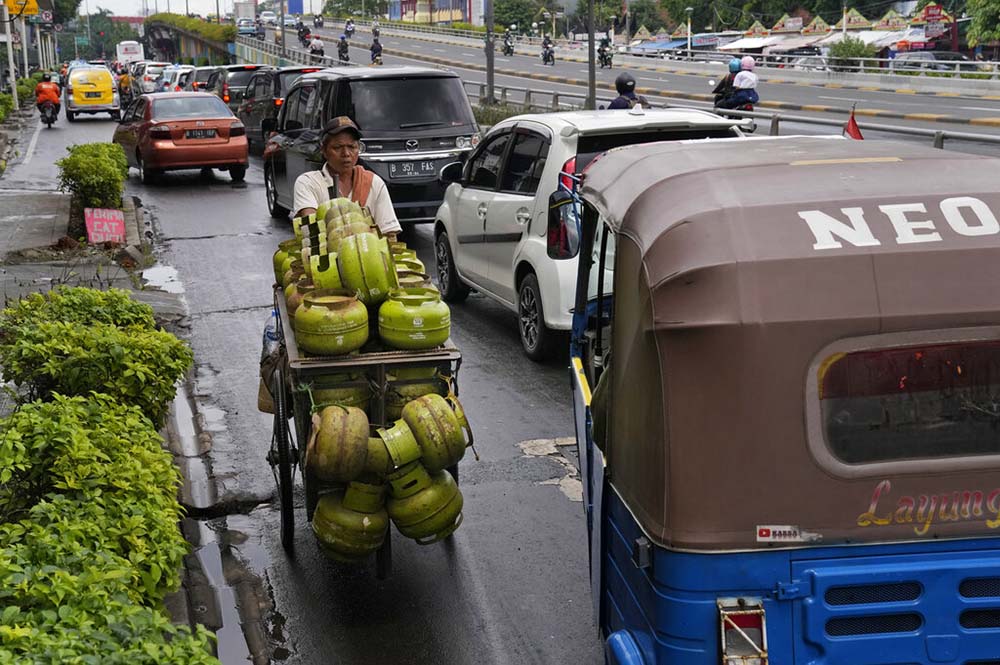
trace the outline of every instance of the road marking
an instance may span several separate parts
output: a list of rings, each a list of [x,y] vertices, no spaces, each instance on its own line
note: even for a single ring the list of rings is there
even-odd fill
[[[982,118],[974,118],[970,120],[969,124],[972,125],[988,126],[995,127],[1000,127],[1000,117],[984,117]]]
[[[965,106],[961,107],[961,109],[966,110],[989,111],[996,111],[1000,110],[997,106],[991,107],[985,107]]]
[[[656,83],[665,83],[666,79],[659,78],[639,77],[638,76],[639,80],[655,82]]]
[[[902,119],[907,120],[928,120],[933,121],[947,116],[943,114],[923,113],[911,113],[909,114],[904,114]]]
[[[33,135],[26,152],[25,157],[22,162],[23,165],[27,165],[31,162],[43,123],[40,120]]]
[[[868,100],[856,98],[837,96],[827,96],[819,95],[818,98],[823,99],[857,102],[860,103],[868,101]]]
[[[446,53],[447,51],[444,49],[433,49],[434,52],[442,53]]]
[[[462,55],[466,57],[476,57],[478,54],[466,52],[463,52]]]

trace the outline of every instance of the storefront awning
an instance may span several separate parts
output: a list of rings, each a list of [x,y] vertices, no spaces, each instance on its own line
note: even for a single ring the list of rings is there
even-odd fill
[[[719,47],[719,51],[744,51],[762,48],[780,40],[781,36],[769,36],[767,37],[750,37],[737,40]]]

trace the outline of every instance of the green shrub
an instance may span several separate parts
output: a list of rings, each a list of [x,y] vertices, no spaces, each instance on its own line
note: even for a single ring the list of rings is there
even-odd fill
[[[474,116],[478,124],[482,127],[490,127],[510,117],[527,112],[519,106],[507,104],[496,104],[491,106],[473,106]]]
[[[42,321],[60,321],[87,326],[97,323],[102,323],[122,327],[138,326],[143,329],[152,330],[156,327],[152,309],[149,305],[134,300],[128,291],[121,289],[110,289],[106,291],[83,287],[60,286],[47,293],[32,293],[0,312],[0,340],[8,341],[12,340],[19,326]]]
[[[121,206],[121,200],[128,171],[127,162],[121,145],[108,143],[91,143],[68,147],[70,155],[56,162],[60,170],[60,188],[73,194],[84,207],[117,208]]]
[[[50,397],[54,394],[87,395],[93,392],[105,393],[122,403],[139,407],[155,423],[160,424],[174,395],[174,385],[193,362],[192,352],[185,344],[169,333],[140,327],[121,328],[104,323],[93,323],[86,327],[76,323],[44,320],[15,327],[12,339],[0,342],[0,364],[3,368],[4,378],[15,383],[26,392],[29,399]]]
[[[13,97],[12,95],[5,93],[0,93],[0,122],[3,122],[14,108]]]
[[[829,58],[831,69],[838,71],[844,71],[856,68],[859,63],[855,60],[866,58],[877,58],[877,49],[858,38],[848,36],[840,41],[830,46]]]
[[[212,64],[211,63],[210,59],[206,57],[202,57],[199,62],[199,66],[209,66]]]
[[[160,13],[149,16],[144,20],[146,24],[160,24],[174,27],[187,32],[195,34],[207,40],[219,42],[234,42],[237,33],[236,26],[232,24],[209,23],[199,18],[193,18],[182,15],[167,13]]]
[[[35,99],[34,96],[34,86],[31,86],[18,84],[16,87],[20,105],[23,107],[34,104]]]
[[[17,79],[16,84],[19,86],[27,86],[33,89],[37,85],[37,81],[31,77],[26,77]]]
[[[55,397],[52,402],[27,404],[0,423],[0,645],[0,662],[145,664],[174,663],[218,665],[210,653],[211,636],[200,626],[196,632],[172,626],[159,608],[164,595],[179,585],[179,567],[188,548],[176,525],[181,513],[176,497],[179,475],[152,424],[138,409],[121,405],[104,394],[86,397]]]
[[[41,82],[44,76],[45,72],[37,71],[32,74],[30,78],[37,84],[37,83]]]

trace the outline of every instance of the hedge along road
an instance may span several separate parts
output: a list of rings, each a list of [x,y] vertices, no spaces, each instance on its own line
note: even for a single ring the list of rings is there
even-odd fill
[[[859,119],[917,127],[1000,134],[1000,99],[953,97],[807,85],[762,82],[759,90],[763,103],[759,109],[763,111],[780,110],[826,118],[847,111],[856,103]],[[470,41],[463,45],[436,40],[446,38],[421,35],[413,37],[390,31],[382,35],[386,65],[393,62],[392,56],[410,56],[431,64],[442,64],[461,72],[466,80],[485,80],[485,57],[482,44]],[[597,70],[598,91],[614,91],[614,78],[622,71],[631,71],[646,96],[672,98],[678,104],[711,101],[711,79],[717,80],[726,70],[722,64],[718,66],[719,74],[713,77],[697,74],[668,73],[630,69],[627,63],[661,62],[651,59],[617,57],[613,69]],[[560,82],[569,83],[575,93],[585,92],[588,64],[561,58],[565,51],[558,51],[555,66],[542,66],[539,47],[519,45],[513,57],[505,57],[497,49],[494,66],[501,75],[513,75],[517,82],[508,84],[548,91]],[[363,54],[352,49],[354,62],[368,63],[367,46],[370,42],[370,34],[358,32],[351,42],[363,47]],[[321,33],[328,42],[327,53],[336,57],[335,42],[340,30],[323,29]],[[572,58],[584,58],[585,50],[572,53]]]
[[[234,186],[226,173],[170,172],[154,185],[141,185],[133,168],[127,192],[140,197],[153,219],[157,260],[177,271],[170,285],[185,311],[195,358],[193,397],[205,437],[212,442],[211,469],[218,482],[219,502],[206,513],[224,516],[210,522],[224,548],[221,561],[244,560],[268,589],[263,598],[245,598],[245,583],[225,569],[248,623],[259,613],[267,627],[269,660],[292,663],[426,663],[464,665],[468,663],[576,663],[594,665],[603,662],[591,611],[585,527],[581,505],[573,495],[573,455],[565,438],[573,433],[572,408],[566,380],[566,357],[542,366],[528,361],[521,353],[515,315],[476,295],[453,309],[452,336],[464,355],[459,393],[474,429],[481,462],[469,455],[459,464],[466,516],[452,543],[421,547],[395,533],[392,577],[377,582],[372,570],[334,564],[320,553],[305,517],[300,492],[294,557],[286,555],[279,543],[278,511],[271,503],[275,482],[264,459],[271,437],[271,417],[256,410],[261,333],[271,309],[272,255],[279,241],[292,236],[289,223],[268,218],[260,159],[254,156],[244,186]],[[114,122],[86,117],[71,125],[62,121],[42,133],[32,167],[64,155],[66,144],[111,139]],[[433,273],[434,260],[429,226],[418,227],[405,237]],[[519,445],[539,438],[548,442]]]

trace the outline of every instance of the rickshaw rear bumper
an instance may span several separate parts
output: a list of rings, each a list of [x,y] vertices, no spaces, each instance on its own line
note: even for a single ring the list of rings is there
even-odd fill
[[[645,665],[645,661],[637,643],[629,632],[625,630],[619,630],[609,636],[605,644],[605,661],[607,665]]]

